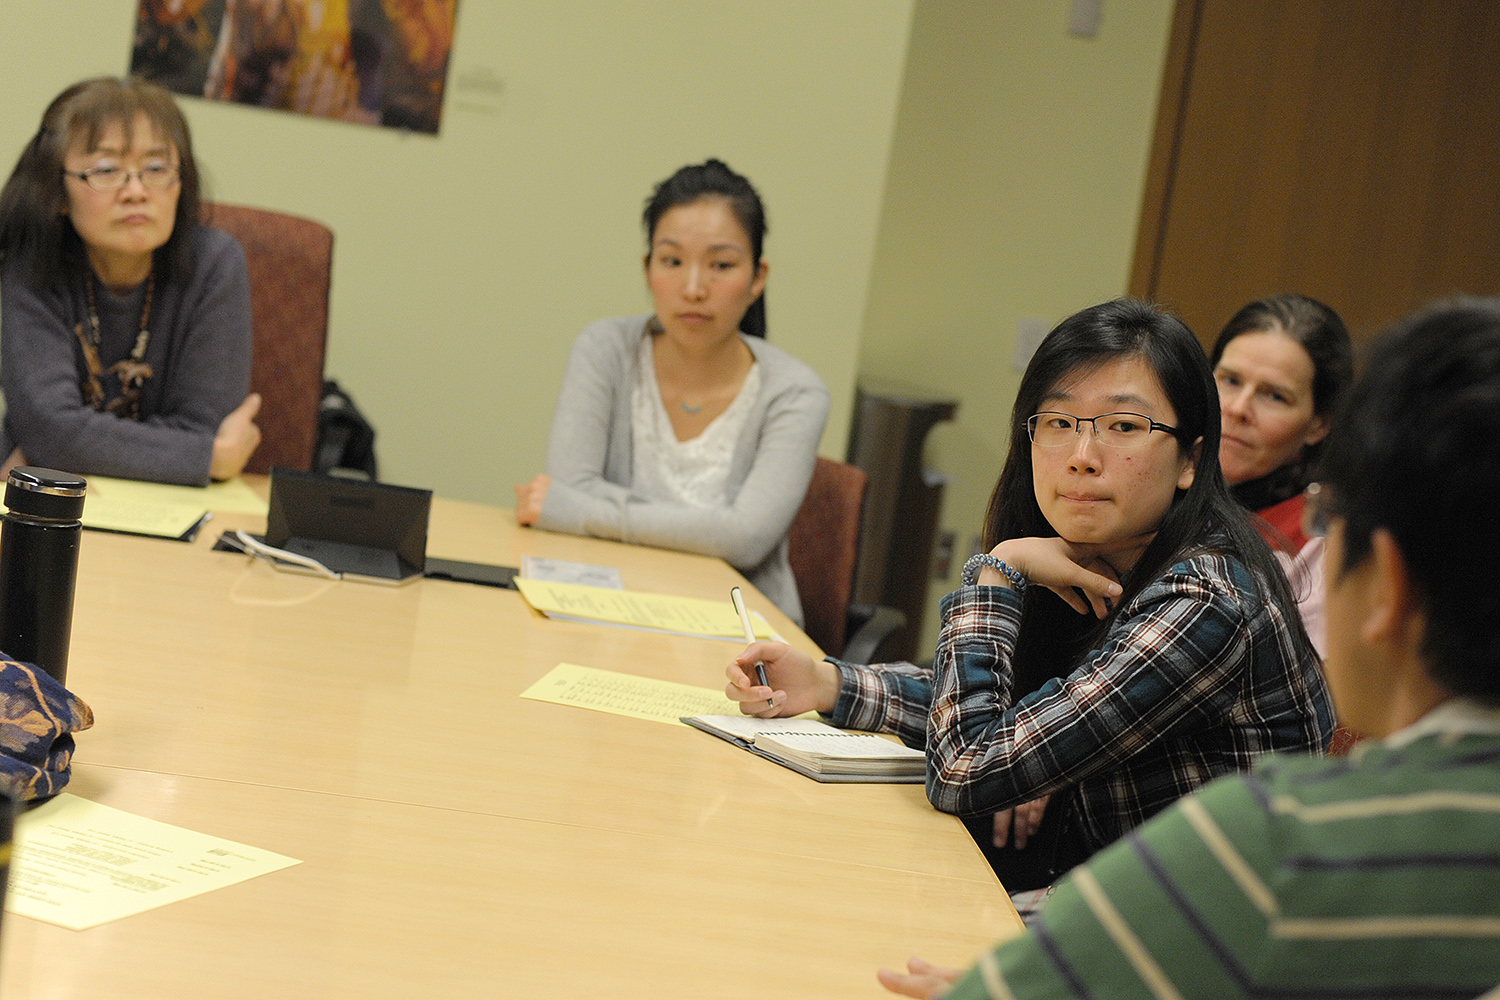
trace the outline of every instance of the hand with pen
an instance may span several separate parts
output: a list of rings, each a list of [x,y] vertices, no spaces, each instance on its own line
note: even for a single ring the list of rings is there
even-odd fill
[[[826,714],[832,712],[839,692],[840,680],[837,668],[826,660],[814,660],[809,654],[780,642],[760,641],[747,646],[726,669],[726,696],[740,704],[742,713],[762,718],[798,715],[813,709]],[[769,683],[762,685],[755,679],[754,669],[757,662],[762,663]]]

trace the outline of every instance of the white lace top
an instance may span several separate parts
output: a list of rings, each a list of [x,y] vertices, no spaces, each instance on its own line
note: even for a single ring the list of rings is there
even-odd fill
[[[751,413],[761,385],[761,367],[754,362],[733,402],[696,437],[678,442],[655,376],[652,336],[642,336],[638,350],[637,378],[632,391],[632,491],[651,499],[677,501],[701,508],[725,507],[729,500],[726,492],[732,458],[739,435]]]

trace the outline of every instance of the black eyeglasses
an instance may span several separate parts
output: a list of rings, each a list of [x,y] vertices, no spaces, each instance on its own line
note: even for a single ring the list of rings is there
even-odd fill
[[[1101,414],[1091,418],[1084,418],[1059,411],[1041,411],[1028,418],[1027,429],[1031,441],[1039,447],[1050,448],[1073,446],[1085,423],[1092,424],[1095,438],[1102,444],[1113,448],[1130,449],[1144,445],[1152,431],[1161,431],[1176,435],[1178,429],[1153,420],[1142,414],[1124,411]]]

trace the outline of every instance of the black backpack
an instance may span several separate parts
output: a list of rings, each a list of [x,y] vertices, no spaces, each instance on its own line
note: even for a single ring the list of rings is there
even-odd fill
[[[375,451],[375,429],[358,408],[351,396],[332,380],[326,380],[323,384],[318,420],[318,430],[313,471],[322,474],[337,471],[342,474],[352,473],[372,481],[377,481],[377,463]]]

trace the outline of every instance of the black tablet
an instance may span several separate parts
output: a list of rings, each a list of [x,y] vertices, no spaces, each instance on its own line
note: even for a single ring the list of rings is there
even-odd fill
[[[515,589],[514,578],[518,571],[516,567],[485,564],[456,560],[428,557],[425,562],[424,577]]]

